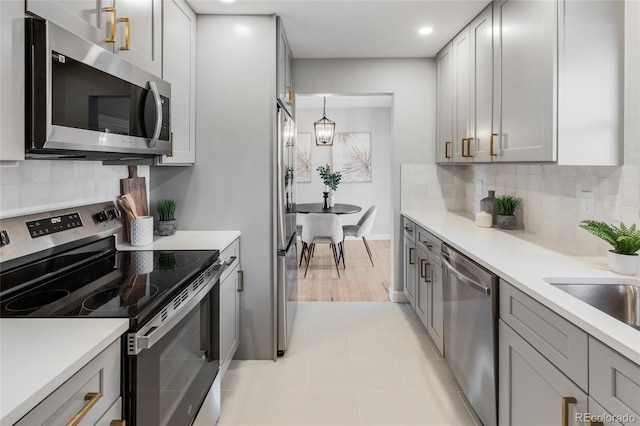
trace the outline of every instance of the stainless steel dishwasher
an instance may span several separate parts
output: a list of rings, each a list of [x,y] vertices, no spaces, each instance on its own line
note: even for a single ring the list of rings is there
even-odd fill
[[[443,274],[444,324],[444,355],[454,375],[470,403],[484,426],[497,426],[497,355],[498,277],[449,246],[443,244],[441,257]]]

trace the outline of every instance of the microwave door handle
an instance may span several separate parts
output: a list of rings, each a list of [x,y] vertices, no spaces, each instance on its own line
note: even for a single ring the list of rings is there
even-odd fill
[[[153,81],[149,81],[149,87],[152,94],[153,94],[156,108],[156,122],[153,134],[151,138],[150,145],[151,148],[154,148],[157,141],[160,135],[162,123],[162,109],[161,98],[155,82]]]

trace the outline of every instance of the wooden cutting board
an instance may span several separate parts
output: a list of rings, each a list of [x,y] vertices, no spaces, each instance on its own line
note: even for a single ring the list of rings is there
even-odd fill
[[[149,211],[146,184],[146,178],[137,176],[137,166],[133,165],[128,167],[129,177],[120,180],[121,194],[130,194],[135,203],[136,211],[139,216],[149,216]],[[124,227],[124,239],[126,242],[130,242],[130,222],[131,218],[126,215],[124,215],[125,220],[123,221]]]

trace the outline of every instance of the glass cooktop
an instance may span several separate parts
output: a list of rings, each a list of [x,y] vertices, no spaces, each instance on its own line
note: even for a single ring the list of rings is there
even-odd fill
[[[219,251],[143,251],[121,252],[106,249],[106,243],[94,243],[87,246],[10,271],[1,273],[0,280],[2,287],[0,294],[0,317],[6,318],[15,317],[91,317],[102,318],[115,317],[130,318],[132,327],[154,315],[172,298],[216,261]]]

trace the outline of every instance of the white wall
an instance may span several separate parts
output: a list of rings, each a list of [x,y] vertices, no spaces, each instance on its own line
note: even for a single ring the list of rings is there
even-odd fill
[[[378,206],[376,217],[371,234],[370,239],[390,239],[393,227],[392,214],[392,199],[391,195],[392,183],[391,108],[330,108],[330,99],[326,111],[327,117],[336,122],[336,133],[371,133],[371,164],[372,178],[371,182],[341,182],[335,195],[336,202],[359,205],[364,209],[358,214],[341,216],[341,223],[354,225],[370,205]],[[322,117],[322,108],[296,108],[296,124],[298,133],[311,133],[312,169],[310,183],[297,183],[296,196],[298,203],[321,202],[324,185],[316,169],[319,165],[332,164],[332,146],[316,146],[313,133],[313,123]]]
[[[127,166],[105,166],[99,161],[34,160],[33,160],[28,160],[0,165],[0,217],[8,217],[58,209],[112,200],[113,202],[120,194],[120,179],[128,177]],[[147,178],[148,185],[149,166],[138,166],[138,176]]]
[[[431,59],[420,59],[294,59],[293,74],[293,86],[296,93],[301,94],[333,93],[350,94],[390,93],[394,95],[392,135],[393,152],[392,186],[393,223],[392,242],[393,251],[392,274],[393,288],[398,294],[402,294],[402,271],[393,267],[402,264],[402,258],[400,224],[400,163],[435,163],[435,151],[432,147],[435,143],[435,61]]]

